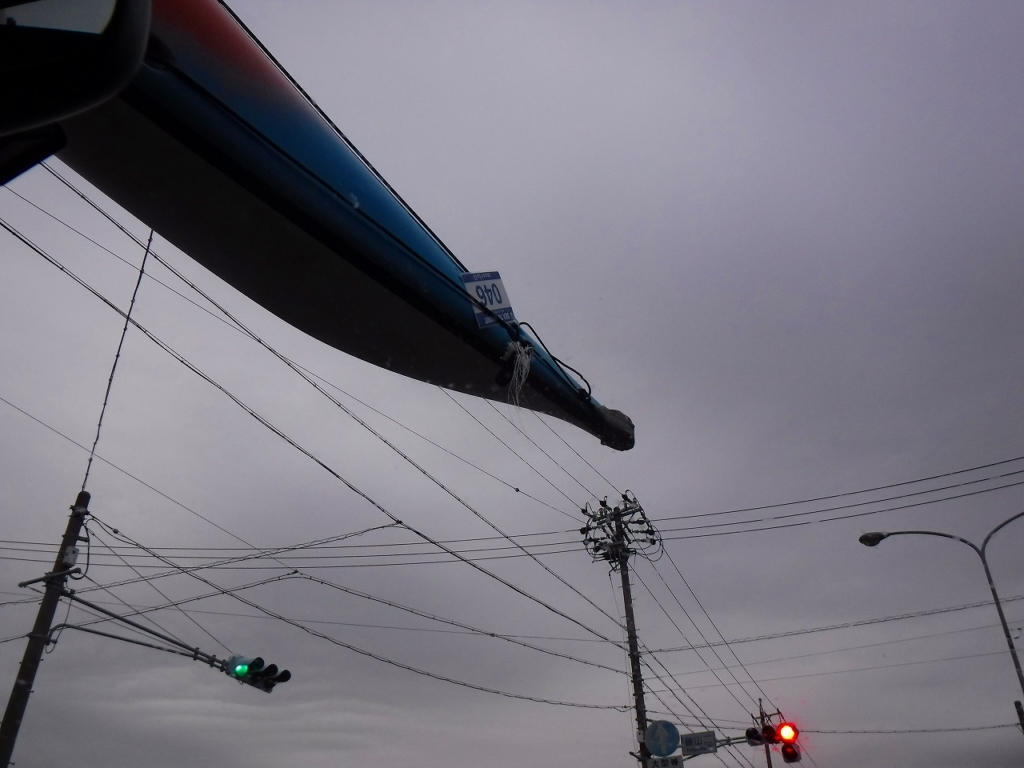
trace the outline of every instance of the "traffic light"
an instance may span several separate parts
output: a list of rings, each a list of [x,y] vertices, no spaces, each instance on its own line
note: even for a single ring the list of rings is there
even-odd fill
[[[265,692],[271,692],[276,684],[286,682],[292,677],[289,670],[279,670],[276,664],[265,665],[265,661],[260,657],[250,658],[234,655],[225,663],[224,668],[225,673],[241,682],[257,688]]]
[[[250,673],[263,668],[265,661],[260,657],[252,658],[248,658],[237,655],[233,655],[225,664],[224,670],[229,676],[244,682],[246,681]]]
[[[793,723],[787,722],[783,722],[777,727],[776,731],[778,738],[782,743],[780,750],[784,762],[789,763],[799,762],[802,758],[801,752],[796,742],[799,735],[799,731]]]
[[[747,743],[751,746],[760,746],[764,744],[764,738],[760,729],[755,727],[751,727],[746,730],[745,734]]]
[[[782,722],[776,729],[778,740],[784,743],[794,743],[797,739],[799,735],[799,731],[793,723],[787,722]]]
[[[771,744],[775,744],[779,742],[777,732],[774,726],[767,724],[761,729],[762,739],[764,743]]]
[[[289,670],[279,670],[276,664],[271,664],[252,674],[251,676],[253,680],[251,684],[263,691],[270,693],[277,684],[286,682],[291,679],[291,674]]]

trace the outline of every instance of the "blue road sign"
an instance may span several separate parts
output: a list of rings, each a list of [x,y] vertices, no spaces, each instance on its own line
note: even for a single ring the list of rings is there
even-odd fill
[[[658,757],[666,757],[673,753],[680,745],[680,735],[676,726],[667,721],[660,720],[650,723],[645,733],[645,741],[648,749],[651,754]]]

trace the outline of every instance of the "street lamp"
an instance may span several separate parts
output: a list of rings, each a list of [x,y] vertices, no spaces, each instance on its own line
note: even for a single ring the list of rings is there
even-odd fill
[[[930,535],[954,540],[969,546],[981,559],[996,608],[1013,662],[1021,689],[1024,694],[1024,674],[1022,674],[1021,666],[993,580],[986,556],[985,551],[992,536],[1009,523],[1024,516],[1023,511],[1005,520],[994,528],[985,538],[980,548],[972,542],[960,537],[941,532],[921,530],[913,530],[889,532],[870,532],[859,536],[859,542],[872,548],[888,537],[899,535]],[[1024,732],[1024,708],[1021,701],[1014,701],[1015,707],[1022,732]]]

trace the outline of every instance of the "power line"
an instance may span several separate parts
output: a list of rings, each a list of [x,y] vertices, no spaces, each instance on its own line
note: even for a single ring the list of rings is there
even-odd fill
[[[382,442],[461,505],[519,549],[553,577],[609,619],[614,620],[608,613],[522,546],[440,480],[325,390],[306,373],[242,323],[227,310],[155,253],[154,257],[173,274],[215,307],[249,337],[281,361],[348,416]],[[311,458],[337,477],[354,491],[358,492],[392,519],[398,521],[379,505],[360,492],[343,478],[307,452],[303,451]],[[180,360],[213,384],[256,417],[254,412],[196,368],[179,356]],[[300,448],[282,432],[261,417],[257,417],[266,426],[295,447]],[[430,538],[410,527],[409,528],[426,540]],[[126,326],[131,321],[130,311],[126,318]],[[138,239],[122,228],[134,240]],[[150,334],[135,323],[145,334]],[[440,546],[431,540],[435,546]]]
[[[146,329],[126,315],[108,300],[58,262],[29,241],[5,222],[0,220],[1,224],[20,240],[87,289],[120,314],[166,351],[221,391],[267,427],[329,471],[347,486],[387,515],[396,525],[401,525],[431,543],[438,544],[424,534],[403,523],[311,454],[306,451],[235,397],[158,339]],[[238,595],[228,591],[190,572],[194,577],[215,588],[221,593],[232,596],[253,608],[303,630],[312,635],[353,651],[400,668],[436,679],[493,694],[557,705],[620,710],[624,708],[611,705],[596,705],[567,702],[531,697],[476,685],[435,674],[385,658],[379,655],[340,641],[266,609]],[[477,566],[479,570],[518,592],[588,630],[593,631],[554,608],[503,579]],[[449,553],[458,557],[457,553],[448,550]],[[131,542],[143,549],[137,542]]]
[[[756,642],[822,632],[863,626],[960,611],[981,607],[989,607],[993,604],[990,599],[961,605],[926,610],[870,619],[866,619],[813,627],[743,638],[735,638],[727,641],[732,644],[738,644]],[[657,649],[652,652],[659,653],[689,651],[702,646],[684,646],[680,647]],[[1024,600],[1024,594],[1010,597],[999,597],[1002,603]],[[725,644],[725,641],[713,643],[714,645]]]
[[[430,544],[448,553],[515,592],[596,636],[610,642],[615,642],[546,602],[452,550],[421,531],[406,524],[324,462],[302,446],[219,383],[169,346],[137,321],[132,318],[131,323],[147,337],[175,359],[223,394],[262,425],[315,463],[395,523],[401,525]],[[99,292],[0,217],[0,225],[27,246],[124,318],[126,314]],[[570,586],[572,590],[596,607],[589,599]],[[598,607],[604,615],[609,615]]]
[[[499,477],[404,424],[398,420],[388,415],[299,364],[295,362],[296,366],[323,383],[404,430],[470,467],[521,495],[557,513],[572,517],[560,509],[534,496],[511,483]]]
[[[444,394],[496,440],[504,446],[523,463],[572,504],[577,507],[576,502],[534,466],[524,457],[503,440],[492,430],[488,427],[475,415],[470,411],[457,399],[448,391],[439,387],[442,393]],[[572,515],[563,512],[564,515],[577,522],[577,518]]]
[[[831,649],[827,650],[759,660],[746,663],[750,666],[753,666],[829,655],[857,650],[861,650],[939,637],[1000,627],[1000,624],[996,623],[946,631],[890,640]],[[675,672],[676,675],[683,676],[705,674],[706,670],[694,670],[682,672]]]
[[[736,525],[746,525],[820,514],[828,512],[850,509],[925,495],[1007,478],[1024,474],[1024,469],[1001,474],[923,490],[878,499],[828,507],[819,509],[740,521],[710,524],[677,528],[663,529],[669,532],[673,532],[714,528]]]
[[[715,631],[724,643],[726,647],[765,700],[769,702],[771,706],[775,705],[746,668],[717,626],[714,621],[681,572],[670,552],[666,550],[665,553],[671,565]],[[656,566],[652,562],[652,568],[681,608],[683,607]],[[704,642],[708,641],[695,623],[694,625]],[[716,658],[722,661],[716,652]]]
[[[565,512],[526,492],[416,431],[305,367],[289,359],[290,363],[305,373],[399,427],[499,483],[541,505],[561,514]],[[132,263],[11,188],[7,187],[9,191],[26,203],[79,236],[122,262],[134,271],[139,271]],[[249,334],[235,322],[230,321],[206,308],[171,286],[150,275],[150,279],[162,287],[191,304],[225,326],[243,335]],[[131,239],[141,245],[140,240],[69,181],[48,167],[49,171]],[[174,275],[187,284],[192,285],[154,251],[153,256]],[[198,292],[210,301],[202,292],[192,286]]]
[[[195,619],[183,611],[180,612],[204,633],[224,649],[230,654],[232,650],[204,627]],[[170,598],[151,581],[147,581],[146,584],[165,600],[170,602]],[[93,514],[90,519],[95,522],[106,531],[113,533],[109,527]],[[90,536],[95,537],[101,545],[106,546],[102,538],[95,534],[95,532],[91,532]],[[158,627],[165,633],[180,641],[180,639],[165,629]],[[136,575],[140,575],[137,570],[129,566]],[[123,559],[118,555],[119,559]],[[129,565],[126,561],[125,565]]]
[[[542,653],[619,674],[625,674],[622,670],[568,654],[534,645],[521,637],[480,629],[467,624],[433,614],[296,571],[292,571],[286,578],[291,579],[304,579],[364,599],[398,609],[422,618],[467,630],[461,633],[503,640]],[[192,602],[236,591],[232,589],[218,587],[216,592],[175,601],[160,593],[166,602],[162,605],[134,608],[126,603],[119,601],[133,611],[132,615],[142,615],[174,607],[185,614],[193,613],[251,618],[267,618],[261,615],[239,614],[217,611],[186,611],[180,607],[185,602]],[[314,620],[302,620],[303,623],[343,626],[374,627],[374,625],[345,622]],[[433,630],[422,628],[398,627],[377,627],[382,628],[440,632],[446,630]],[[124,586],[124,582],[112,585],[96,586],[108,592],[111,587]],[[179,567],[179,573],[188,574],[196,568]],[[278,579],[255,583],[261,585]],[[570,639],[566,638],[541,638],[528,639]],[[249,589],[256,585],[250,584],[243,587]],[[172,563],[165,558],[163,563]]]
[[[365,629],[378,629],[392,631],[402,631],[457,635],[470,637],[525,640],[537,640],[593,643],[602,641],[596,639],[538,635],[527,635],[507,633],[498,633],[481,629],[466,630],[425,627],[415,627],[320,619],[302,618],[297,620],[306,624],[351,627]],[[188,609],[184,612],[204,615],[263,620],[272,618],[264,615],[200,609]],[[139,613],[165,609],[173,606],[169,604],[132,609]],[[220,595],[220,591],[207,596],[208,597]],[[100,601],[91,601],[99,605],[106,604]],[[610,668],[617,672],[622,672],[617,668]],[[302,578],[301,573],[293,578]],[[447,622],[442,617],[438,621]]]
[[[658,522],[669,520],[696,518],[765,510],[852,496],[925,482],[991,468],[1017,462],[1024,460],[1024,456],[1012,458],[916,479],[904,481],[857,490],[803,499],[716,512],[683,515],[660,518]]]
[[[241,332],[264,347],[284,362],[298,374],[352,418],[386,444],[401,455],[406,460],[443,488],[442,484],[384,438],[342,404],[325,392],[312,378],[316,378],[349,397],[364,405],[366,404],[350,395],[343,390],[297,364],[278,352],[234,317],[223,307],[184,276],[155,252],[153,252],[154,258],[176,277],[214,306],[226,317],[230,320],[231,327]],[[112,216],[95,203],[90,197],[76,187],[68,180],[56,172],[45,163],[43,163],[44,168],[52,175],[80,197],[115,226],[124,234],[135,242],[141,245],[140,241],[132,232],[122,225]],[[433,442],[428,440],[432,444],[491,477],[497,480],[518,493],[523,493],[520,489],[507,482],[503,481],[491,474]],[[568,514],[527,494],[524,495],[561,514]],[[385,417],[425,440],[423,436],[416,433],[390,417]],[[383,416],[379,410],[366,406]],[[72,231],[79,232],[72,227]],[[60,221],[58,217],[53,217]]]
[[[258,548],[176,499],[102,456],[97,454],[96,458],[112,468],[189,513],[246,545],[250,549],[254,550]],[[573,531],[560,530],[556,531],[513,534],[506,536],[483,536],[440,540],[446,544],[453,544],[486,541],[502,540],[506,538],[525,538],[568,534]],[[41,419],[0,395],[1,402],[83,451],[88,451],[88,448]],[[415,545],[420,542],[398,542],[390,544],[364,544],[347,546],[374,547],[398,547]],[[0,540],[4,544],[35,545],[49,548],[50,542],[35,542],[11,540]],[[187,548],[167,548],[172,549],[193,551],[206,550],[227,551],[228,547],[189,547]],[[556,544],[574,544],[574,539]]]
[[[183,275],[165,260],[155,253],[154,258],[171,273],[210,303],[247,336],[273,354],[318,391],[359,424],[397,453],[405,460],[461,503],[466,504],[454,494],[441,482],[345,406],[320,387],[305,370],[280,353],[237,319],[230,312]],[[52,175],[68,187],[113,224],[132,240],[139,244],[139,239],[70,182],[43,162],[43,167]],[[493,314],[489,308],[483,307],[478,301],[459,286],[459,295],[474,304],[480,306],[504,325],[515,339],[519,334],[518,328],[510,325]],[[556,371],[567,381],[576,386],[556,362]],[[450,278],[428,262],[422,262],[433,269],[445,280],[450,281]]]
[[[457,563],[478,563],[488,561],[512,559],[527,557],[536,558],[559,554],[578,554],[578,550],[566,549],[537,555],[521,553],[502,555],[471,557],[456,556],[450,559],[418,560],[399,562],[374,562],[318,564],[307,564],[299,567],[309,570],[333,570],[367,568],[395,568],[419,566],[432,566],[451,565]],[[256,571],[280,569],[278,565],[218,565],[217,569],[227,571]],[[0,556],[0,561],[8,561],[46,563],[46,559]],[[105,563],[103,567],[114,568],[130,568],[130,565],[111,563]],[[157,565],[137,565],[141,569],[161,567]],[[445,553],[438,553],[439,557]]]
[[[841,674],[920,665],[989,657],[1007,654],[1007,650],[996,651],[976,654],[967,654],[938,659],[920,660],[838,670],[830,670],[819,672],[807,673],[769,678],[764,678],[761,682],[767,682],[826,676]],[[699,689],[716,688],[722,685],[733,685],[733,683],[713,684],[689,686],[690,689]]]
[[[701,728],[707,728],[709,723],[715,728],[715,723],[722,720],[712,719],[696,700],[696,699],[677,683],[678,692],[673,690],[672,695]],[[646,679],[643,683],[644,688],[654,696],[676,721],[683,723],[683,719],[652,687]],[[625,594],[623,594],[623,605],[620,609],[619,602],[615,599],[618,593],[612,577],[613,571],[608,569],[609,584],[616,608],[621,617],[625,610]],[[638,659],[657,680],[671,690],[660,674],[647,663],[647,659],[642,656]],[[628,645],[624,636],[622,647],[625,664],[629,665]],[[696,714],[690,706],[681,698],[680,694],[684,695],[693,705],[700,714]],[[725,766],[723,758],[716,753],[717,759]],[[664,670],[668,671],[660,661],[655,659]],[[627,634],[625,626],[623,624],[623,636]],[[645,652],[650,654],[645,647]],[[733,755],[733,759],[739,759]]]
[[[405,552],[336,553],[324,554],[317,552],[314,546],[308,554],[291,556],[293,560],[308,560],[323,561],[374,558],[398,558],[440,556],[445,553],[426,551]],[[541,542],[525,545],[529,550],[538,555],[583,551],[575,542]],[[520,552],[517,557],[524,556],[517,546],[493,546],[463,548],[455,550],[461,554],[471,554],[504,552],[515,550]],[[0,546],[0,551],[8,551],[33,554],[44,554],[50,550],[35,546]],[[354,547],[380,549],[402,546],[422,546],[422,541],[387,544],[349,545]],[[175,554],[177,560],[187,560],[208,561],[214,558],[212,554],[197,555]],[[195,551],[182,548],[152,548],[172,555],[179,552]],[[97,557],[112,557],[117,555],[118,550],[135,549],[126,547],[115,547],[110,550],[112,554],[96,553]],[[567,544],[574,544],[573,549],[545,552],[548,548],[564,546]],[[126,557],[139,557],[143,556],[126,552]],[[206,548],[207,552],[229,551]],[[260,550],[233,550],[259,552]],[[327,546],[320,549],[336,549]],[[491,559],[481,557],[473,559]]]
[[[588,704],[528,696],[479,685],[435,673],[387,658],[379,654],[340,640],[262,606],[238,594],[235,590],[225,589],[191,572],[189,574],[216,590],[218,594],[230,597],[270,617],[306,632],[306,633],[335,645],[398,668],[440,681],[471,689],[506,697],[554,705],[591,709],[602,709],[624,711],[625,707],[614,705]],[[175,565],[164,558],[168,565]],[[123,539],[132,540],[122,534]],[[141,544],[132,542],[143,548]]]
[[[861,620],[805,628],[775,633],[674,647],[650,649],[650,653],[657,654],[695,650],[713,646],[759,642],[789,637],[858,627],[960,611],[990,606],[992,601],[980,601],[971,603]],[[114,586],[136,583],[143,579],[161,578],[179,573],[177,569],[139,579],[130,579],[120,582]],[[0,606],[27,604],[37,602],[38,598],[33,597],[0,602]],[[605,642],[604,640],[588,638],[554,638],[547,637],[538,639],[554,639],[571,640],[575,642]],[[1024,600],[1024,594],[1000,598],[1003,603],[1014,602]],[[0,557],[0,560],[9,559],[36,562],[46,562],[38,559]],[[276,550],[263,551],[270,558]],[[212,566],[189,566],[203,568]],[[114,567],[109,564],[103,567]]]
[[[88,458],[81,491],[85,491],[93,461],[100,438],[104,416],[106,412],[115,375],[122,350],[145,271],[145,265],[150,254],[155,231],[151,229],[143,256],[142,263],[138,271],[138,277],[132,294],[117,348],[107,383],[96,429],[95,437]]]
[[[669,621],[684,639],[689,642],[682,630],[676,622],[649,588],[636,569],[632,572],[640,582],[654,602],[658,606]],[[698,651],[697,656],[705,666],[719,682],[741,708],[745,709],[745,705],[719,676],[718,671],[712,668],[711,666]],[[743,685],[730,670],[726,669],[725,664],[718,655],[714,648],[710,648],[722,666],[720,670],[729,671],[736,684],[740,685],[740,689],[753,701],[756,703],[756,699],[748,693]],[[652,653],[648,650],[649,657],[661,663],[656,654]],[[693,623],[684,608],[684,615]],[[698,632],[704,640],[703,636],[698,627]],[[666,667],[666,673],[671,674]]]
[[[509,635],[486,631],[455,620],[442,618],[436,615],[406,606],[328,581],[303,574],[302,577],[310,581],[348,594],[396,608],[420,617],[468,630],[476,634],[483,635],[502,640],[553,656],[620,674],[626,674],[623,670],[594,662],[570,655],[537,646]]]
[[[664,540],[679,540],[761,532],[803,526],[810,524],[832,522],[929,505],[935,503],[965,498],[1024,485],[1024,481],[1019,481],[985,489],[978,490],[966,493],[946,496],[938,499],[928,500],[863,512],[854,513],[813,520],[807,520],[771,526],[766,526],[735,531],[722,531],[682,536],[664,536]],[[676,529],[678,530],[696,530],[694,529]]]
[[[518,425],[504,413],[500,411],[494,403],[487,399],[487,404],[546,457],[560,469],[582,489],[586,493],[592,498],[597,499],[598,497],[594,492],[589,489],[573,475],[535,441]]]
[[[931,734],[979,731],[1019,727],[1019,722],[993,725],[979,726],[955,726],[939,728],[907,729],[881,730],[830,730],[803,728],[799,729],[805,733],[826,734],[830,735],[841,734],[874,735],[907,734]]]
[[[422,545],[422,541],[416,541],[381,543],[330,544],[311,545],[309,549],[322,549],[326,550],[345,549],[395,548]],[[246,552],[257,551],[261,548],[253,546],[242,547],[178,546],[151,547],[153,551],[173,552]],[[0,549],[36,552],[49,552],[50,542],[0,539]],[[500,536],[482,536],[440,540],[447,544],[453,544],[505,540]],[[526,538],[542,536],[560,535],[569,532],[563,531],[509,534],[510,538]],[[515,549],[512,545],[459,550],[464,552],[475,551],[491,551]],[[574,543],[576,540],[536,543],[527,546],[553,546]],[[134,547],[112,545],[112,550],[125,549],[134,549]],[[181,555],[184,557],[204,557],[198,555],[194,556]],[[334,555],[325,555],[322,557],[334,557]]]
[[[919,503],[894,507],[846,516],[839,516],[822,520],[804,521],[792,524],[686,536],[671,536],[663,538],[670,540],[679,540],[724,535],[751,533],[805,525],[814,522],[830,522],[838,520],[926,505],[1014,487],[1023,483],[1013,483],[971,493],[951,496]],[[239,538],[217,524],[173,498],[120,467],[101,457],[97,457],[110,466],[192,514],[235,538]],[[87,448],[53,427],[1,396],[0,401],[13,408],[42,426],[83,450]],[[1004,461],[949,473],[947,475],[956,474],[1012,462],[1020,459],[1010,459]],[[538,536],[571,533],[570,531],[553,531],[533,534],[513,534],[512,537]],[[474,537],[476,538],[445,540],[445,543],[457,543],[465,541],[479,541],[505,537]],[[907,481],[896,485],[908,484],[919,481]],[[677,530],[696,530],[699,528],[674,529]],[[787,502],[782,505],[803,502]],[[728,514],[725,512],[709,514]]]
[[[584,457],[574,448],[537,412],[533,411],[535,417],[573,453],[579,458],[596,474],[616,492],[616,494],[621,494],[621,491]]]

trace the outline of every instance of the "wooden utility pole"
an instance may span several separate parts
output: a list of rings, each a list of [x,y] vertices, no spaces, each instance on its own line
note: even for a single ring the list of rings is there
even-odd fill
[[[81,491],[71,509],[71,513],[52,571],[37,581],[44,581],[45,590],[29,640],[0,727],[0,767],[6,768],[10,763],[18,733],[61,595],[73,565],[80,534],[88,513],[90,493]],[[21,586],[33,582],[24,582]]]

